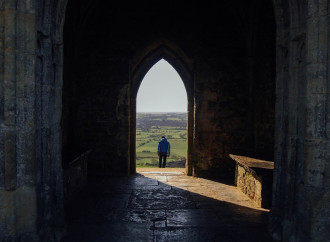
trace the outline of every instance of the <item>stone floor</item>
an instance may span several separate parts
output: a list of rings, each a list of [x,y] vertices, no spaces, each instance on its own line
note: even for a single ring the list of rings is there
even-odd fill
[[[234,186],[228,183],[222,183],[218,181],[189,177],[185,176],[183,170],[169,169],[142,170],[134,176],[122,178],[109,178],[90,182],[86,188],[68,208],[67,218],[68,234],[62,241],[93,241],[97,242],[110,241],[215,241],[272,241],[267,232],[267,224],[268,210],[256,208],[250,200]]]

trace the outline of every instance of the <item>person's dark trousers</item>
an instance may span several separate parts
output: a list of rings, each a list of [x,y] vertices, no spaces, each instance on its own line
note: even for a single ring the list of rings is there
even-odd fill
[[[159,168],[163,167],[164,169],[166,165],[166,163],[167,153],[165,152],[161,152],[159,155]],[[163,159],[163,163],[162,165],[162,161]]]

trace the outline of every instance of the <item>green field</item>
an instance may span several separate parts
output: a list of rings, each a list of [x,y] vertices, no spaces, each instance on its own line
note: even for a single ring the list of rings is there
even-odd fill
[[[136,143],[136,159],[137,167],[154,166],[158,166],[157,146],[162,136],[165,136],[170,143],[171,147],[171,156],[167,160],[167,167],[184,167],[186,158],[187,148],[187,131],[186,127],[187,121],[187,117],[186,113],[137,113]]]

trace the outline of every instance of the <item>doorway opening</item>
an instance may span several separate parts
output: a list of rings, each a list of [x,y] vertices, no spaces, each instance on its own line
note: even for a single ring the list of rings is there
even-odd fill
[[[130,139],[129,152],[130,156],[129,163],[129,174],[136,174],[137,157],[137,151],[142,153],[143,149],[137,150],[137,134],[140,134],[136,130],[137,126],[137,113],[151,111],[147,104],[144,109],[137,108],[137,97],[139,91],[139,97],[143,91],[143,86],[149,82],[143,79],[154,72],[162,74],[156,70],[163,65],[165,68],[165,72],[170,72],[175,86],[179,85],[181,95],[178,99],[173,96],[174,90],[167,91],[162,89],[157,85],[153,87],[152,92],[156,93],[156,98],[147,101],[147,103],[156,103],[162,96],[173,99],[175,105],[169,105],[165,112],[172,111],[182,114],[177,117],[166,117],[164,121],[171,118],[173,124],[176,119],[179,124],[181,137],[177,136],[180,139],[187,138],[183,145],[186,149],[185,153],[181,148],[181,155],[176,155],[176,157],[185,157],[185,174],[189,176],[193,175],[192,162],[193,126],[194,128],[194,97],[193,92],[194,82],[192,75],[193,62],[173,43],[161,41],[153,43],[140,57],[137,57],[136,61],[131,65],[130,78],[131,82],[130,95]],[[155,139],[152,147],[154,163],[158,158],[157,149],[158,143],[163,135],[159,133]],[[174,151],[178,146],[176,142],[172,140],[170,158],[174,158],[173,154],[178,152]],[[165,84],[169,84],[169,79],[164,78],[163,81]],[[144,102],[139,98],[139,105]],[[182,104],[178,110],[178,102]],[[161,110],[154,109],[159,114]],[[165,133],[164,136],[172,134]],[[163,120],[159,117],[155,119]],[[170,87],[173,85],[167,85]],[[186,136],[184,133],[186,130]],[[156,84],[156,82],[151,83]]]
[[[136,106],[136,166],[146,168],[155,168],[159,166],[158,151],[158,143],[163,135],[170,144],[170,154],[167,158],[166,163],[166,167],[177,168],[185,168],[187,157],[187,93],[183,82],[177,71],[166,60],[162,59],[151,67],[144,77],[138,90]]]

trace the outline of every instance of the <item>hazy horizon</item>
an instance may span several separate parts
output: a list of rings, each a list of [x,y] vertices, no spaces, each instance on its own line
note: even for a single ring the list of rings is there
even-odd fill
[[[187,113],[187,111],[181,111],[183,112],[179,111],[178,112],[174,111],[167,111],[169,112],[165,111],[163,112],[151,111],[150,112],[148,111],[145,112],[143,111],[138,112],[137,110],[137,113]]]
[[[162,59],[155,64],[148,72],[143,79],[143,80],[138,91],[137,100],[137,113],[171,113],[180,112],[182,113],[187,112],[187,97],[186,90],[182,81],[179,75],[173,67],[166,61]]]

